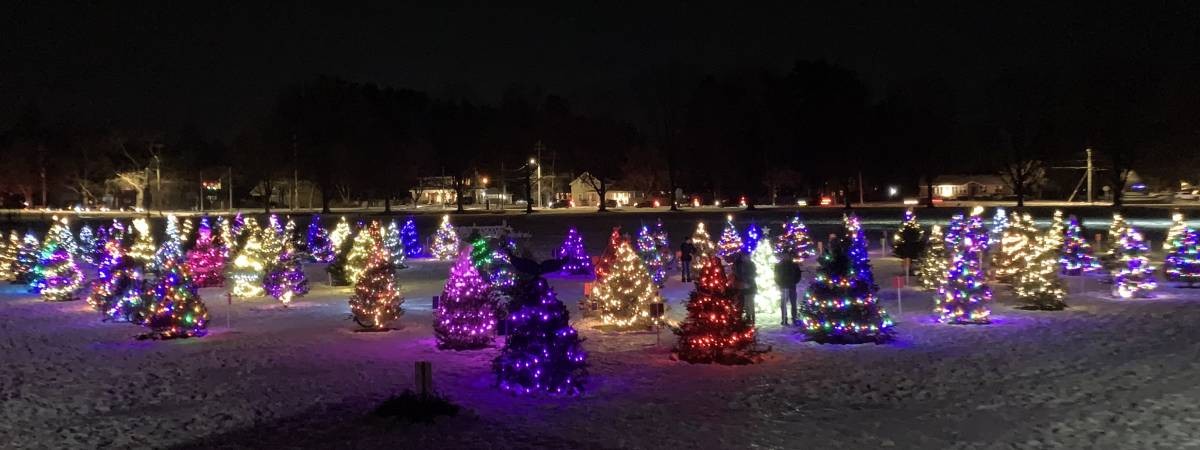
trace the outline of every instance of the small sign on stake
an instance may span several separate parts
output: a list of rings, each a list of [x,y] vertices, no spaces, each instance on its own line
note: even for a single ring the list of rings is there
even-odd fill
[[[434,295],[431,299],[431,308],[434,310],[438,310],[440,306],[440,296],[436,295]]]
[[[433,394],[432,369],[432,364],[428,361],[418,361],[415,363],[414,378],[414,386],[417,393],[423,397]]]

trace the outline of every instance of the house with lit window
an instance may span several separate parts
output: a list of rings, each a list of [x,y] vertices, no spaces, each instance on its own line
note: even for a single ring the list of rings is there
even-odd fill
[[[947,200],[960,199],[975,199],[1002,198],[1013,194],[1007,185],[998,175],[945,175],[934,178],[933,187],[933,197]],[[928,185],[922,184],[920,188],[920,195],[923,199],[928,196]]]
[[[571,200],[576,207],[599,207],[599,196],[590,180],[594,179],[589,173],[585,172],[570,182]],[[605,199],[618,207],[631,205],[647,198],[647,193],[627,188],[617,183],[608,183]]]

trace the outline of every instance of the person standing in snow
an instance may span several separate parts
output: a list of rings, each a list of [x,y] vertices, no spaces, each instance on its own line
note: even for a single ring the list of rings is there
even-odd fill
[[[756,287],[755,280],[756,271],[754,265],[745,253],[738,252],[734,258],[733,264],[733,268],[735,283],[735,288],[739,293],[740,305],[747,320],[753,323],[755,320],[755,315],[754,296]]]
[[[790,258],[782,258],[776,265],[774,269],[777,284],[781,290],[781,325],[788,326],[794,323],[798,319],[796,284],[800,282],[802,277],[802,271],[798,263],[794,260]],[[788,303],[790,302],[792,322],[789,322],[788,315]]]
[[[692,281],[691,266],[691,262],[696,251],[696,248],[690,236],[680,245],[680,251],[681,281],[686,283]]]

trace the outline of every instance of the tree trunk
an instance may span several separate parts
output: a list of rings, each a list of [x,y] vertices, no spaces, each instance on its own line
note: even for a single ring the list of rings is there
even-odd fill
[[[463,204],[464,200],[463,191],[463,181],[461,177],[456,176],[454,179],[456,198],[456,212],[460,213],[464,212],[464,208]]]
[[[322,207],[321,212],[323,214],[327,214],[331,213],[330,206],[331,199],[329,189],[327,185],[323,184],[320,186],[321,192],[321,203]]]
[[[606,181],[603,179],[598,179],[599,183],[599,188],[597,191],[599,198],[599,206],[597,212],[607,212],[606,198],[607,188]]]
[[[935,206],[933,201],[934,199],[934,186],[933,184],[934,176],[930,174],[931,175],[926,175],[927,199],[927,208],[934,208]]]
[[[268,178],[264,183],[265,192],[264,190],[263,201],[264,213],[268,215],[271,213],[271,199],[272,187],[271,183]]]
[[[385,195],[384,202],[384,212],[386,213],[390,213],[391,211],[391,200],[390,195]]]

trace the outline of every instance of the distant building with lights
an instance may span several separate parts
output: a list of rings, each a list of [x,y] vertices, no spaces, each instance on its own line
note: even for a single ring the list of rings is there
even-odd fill
[[[570,182],[571,199],[576,207],[594,207],[599,206],[599,195],[588,180],[592,178],[589,173],[585,172]],[[618,206],[627,206],[638,202],[647,198],[646,193],[623,186],[618,183],[608,183],[605,198]]]
[[[943,175],[935,178],[933,185],[933,197],[943,199],[973,199],[1002,198],[1013,194],[1007,185],[998,175]],[[928,185],[922,184],[920,188],[920,195],[923,199],[928,196]]]

